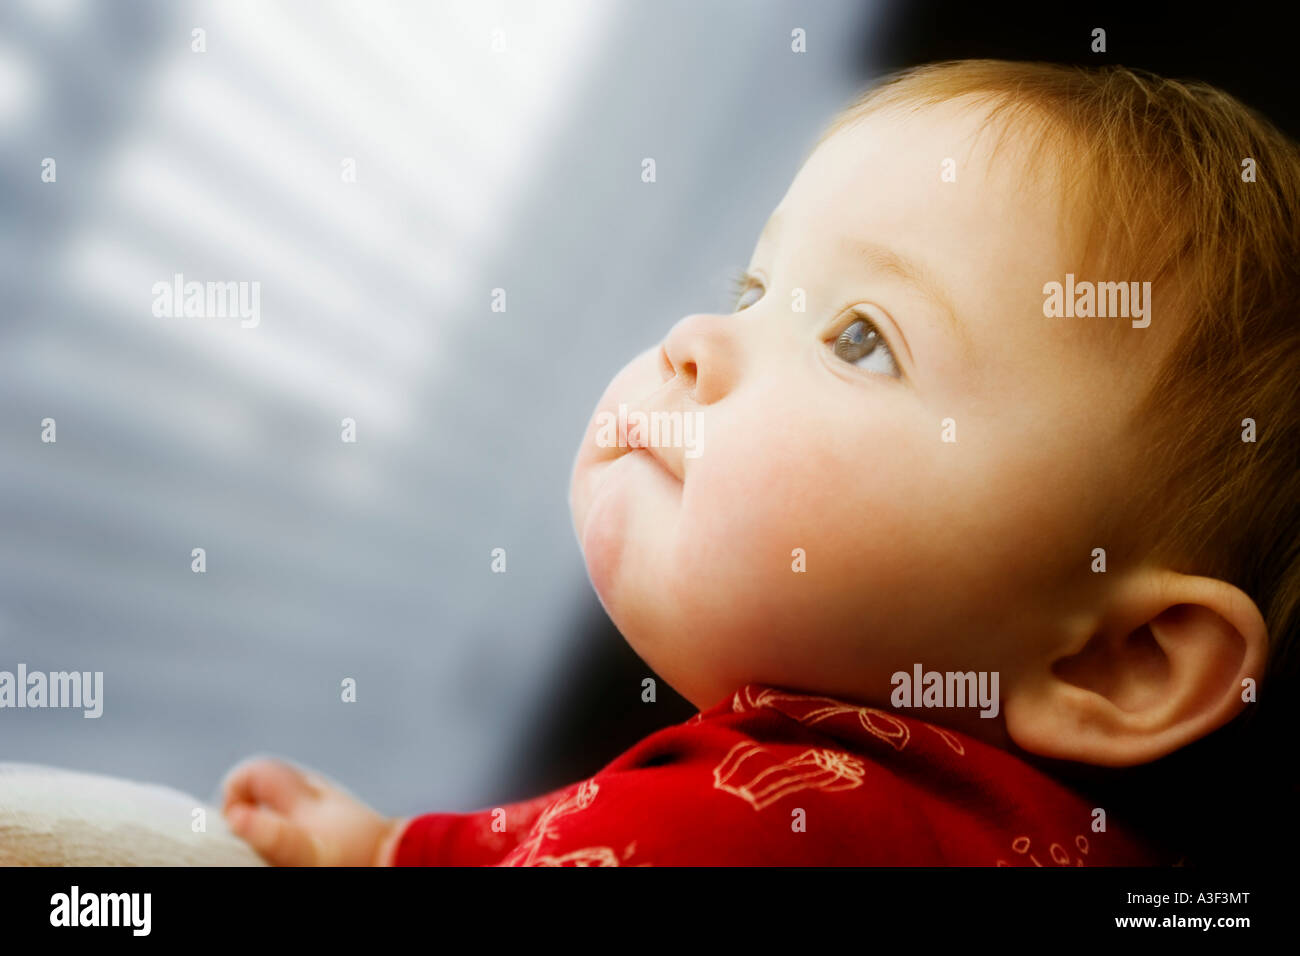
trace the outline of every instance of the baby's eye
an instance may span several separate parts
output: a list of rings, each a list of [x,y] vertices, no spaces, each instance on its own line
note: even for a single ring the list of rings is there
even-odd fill
[[[733,275],[732,283],[733,312],[738,312],[750,307],[763,297],[765,291],[760,283],[744,272]]]
[[[877,328],[869,319],[858,317],[836,337],[833,347],[835,355],[869,372],[898,378],[900,373],[892,352]]]

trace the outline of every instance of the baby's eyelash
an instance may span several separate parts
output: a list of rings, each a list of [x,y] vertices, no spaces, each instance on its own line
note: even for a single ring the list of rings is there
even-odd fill
[[[755,282],[744,269],[736,269],[729,278],[730,294],[730,304],[733,308],[740,298]]]

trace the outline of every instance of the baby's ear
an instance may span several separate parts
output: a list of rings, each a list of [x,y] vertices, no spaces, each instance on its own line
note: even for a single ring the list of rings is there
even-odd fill
[[[1127,575],[1112,588],[1073,644],[1024,674],[1004,694],[1003,707],[1008,734],[1021,749],[1043,756],[1105,766],[1129,766],[1149,762],[1176,751],[1228,723],[1247,706],[1266,666],[1268,638],[1266,625],[1255,603],[1241,589],[1221,580],[1178,573],[1164,568],[1144,568]]]

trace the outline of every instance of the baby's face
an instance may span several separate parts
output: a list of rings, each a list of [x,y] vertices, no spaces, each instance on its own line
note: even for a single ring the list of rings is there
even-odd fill
[[[697,707],[711,706],[744,682],[761,682],[888,706],[894,671],[999,670],[1004,695],[1019,675],[1043,667],[1087,592],[1099,517],[1127,497],[1123,422],[1150,377],[1159,317],[1120,348],[1096,326],[1125,319],[1045,319],[1043,284],[1079,270],[1054,186],[1031,173],[1016,147],[990,157],[990,137],[974,138],[982,111],[949,103],[905,117],[876,115],[835,135],[811,156],[768,222],[748,267],[754,283],[733,314],[690,314],[617,375],[600,401],[575,464],[570,497],[575,525],[594,587],[617,627],[650,666]],[[695,447],[630,448],[608,440],[621,403],[633,411],[696,415]],[[955,160],[955,183],[940,178],[948,158]]]

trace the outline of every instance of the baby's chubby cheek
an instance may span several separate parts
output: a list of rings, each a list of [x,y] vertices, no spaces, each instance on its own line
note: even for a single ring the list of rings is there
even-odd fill
[[[906,496],[926,483],[918,468],[908,477],[893,469],[910,460],[903,429],[896,436],[887,422],[868,435],[843,431],[863,423],[838,421],[799,395],[755,386],[751,392],[734,394],[735,403],[717,405],[699,457],[688,475],[669,563],[657,575],[657,588],[671,586],[674,612],[699,642],[713,643],[713,652],[741,670],[731,677],[740,680],[821,680],[810,668],[835,670],[861,665],[863,634],[898,629],[890,601],[917,582],[907,549],[915,513],[908,510]]]
[[[999,540],[1000,517],[986,489],[964,485],[963,476],[981,471],[962,448],[940,442],[936,417],[904,399],[881,398],[867,413],[846,404],[848,413],[828,412],[821,395],[805,403],[802,389],[792,394],[756,388],[729,408],[719,406],[720,424],[710,432],[682,500],[672,561],[659,579],[673,582],[674,610],[694,646],[679,649],[709,660],[731,680],[783,683],[850,694],[871,692],[888,701],[889,675],[918,661],[960,656],[979,623],[972,615],[988,603],[986,590],[1009,587],[1016,574],[990,573],[980,556],[985,539]]]
[[[837,437],[815,408],[805,407],[798,397],[763,390],[757,382],[750,393],[737,393],[732,407],[718,407],[684,492],[676,546],[676,575],[688,600],[721,607],[730,618],[751,626],[758,621],[807,624],[828,605],[844,603],[842,592],[836,601],[820,604],[818,594],[835,592],[850,569],[863,570],[880,550],[880,536],[865,532],[870,528],[888,528],[892,519],[881,500],[868,495],[871,460],[858,445]]]

